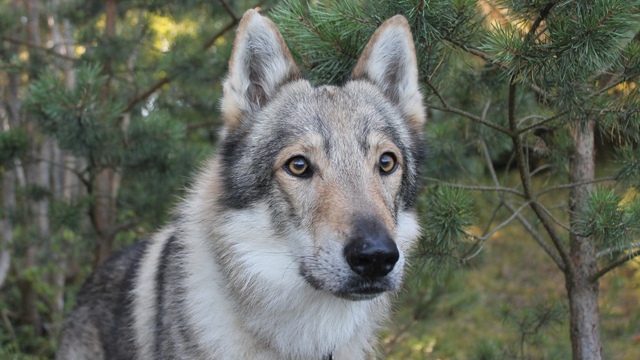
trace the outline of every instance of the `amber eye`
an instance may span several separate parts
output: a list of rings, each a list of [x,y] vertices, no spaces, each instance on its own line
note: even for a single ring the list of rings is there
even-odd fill
[[[393,173],[396,169],[397,167],[397,163],[395,155],[391,153],[385,153],[380,156],[379,163],[380,172],[383,174],[389,174]]]
[[[291,175],[298,177],[307,177],[311,175],[309,164],[306,158],[299,156],[295,156],[289,160],[285,165],[285,170]]]

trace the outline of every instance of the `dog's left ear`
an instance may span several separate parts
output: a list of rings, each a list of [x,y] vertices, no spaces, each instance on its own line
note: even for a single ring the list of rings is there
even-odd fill
[[[361,79],[371,81],[381,89],[386,96],[400,108],[410,127],[421,134],[425,120],[425,114],[422,101],[422,96],[419,90],[417,60],[411,30],[405,17],[401,15],[396,15],[383,23],[375,32],[366,46],[352,74],[352,79],[357,80]]]
[[[224,84],[224,94],[221,107],[226,131],[233,130],[250,115],[258,110],[268,102],[283,83],[300,77],[299,72],[285,43],[283,38],[274,23],[254,10],[248,10],[243,16],[239,24],[229,65],[229,74]]]

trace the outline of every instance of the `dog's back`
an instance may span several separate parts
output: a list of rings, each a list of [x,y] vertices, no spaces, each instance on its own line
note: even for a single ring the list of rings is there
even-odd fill
[[[425,117],[417,81],[417,63],[408,21],[399,15],[384,22],[370,40],[352,74],[352,79],[342,86],[314,87],[302,77],[274,23],[250,9],[244,16],[238,28],[222,102],[224,122],[217,153],[200,173],[169,227],[107,261],[87,282],[78,297],[78,303],[65,323],[57,359],[326,359],[330,358],[363,359],[374,355],[375,335],[387,318],[391,295],[401,289],[406,255],[420,233],[414,206],[418,184],[422,129]]]
[[[149,241],[142,241],[116,254],[108,260],[88,278],[78,295],[76,306],[66,319],[57,356],[57,360],[76,359],[124,359],[131,358],[133,348],[131,343],[132,337],[130,324],[132,320],[131,305],[131,291],[133,287],[140,261]]]

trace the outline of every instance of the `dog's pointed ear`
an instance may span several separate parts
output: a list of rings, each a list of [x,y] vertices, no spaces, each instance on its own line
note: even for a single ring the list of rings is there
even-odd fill
[[[282,36],[272,21],[262,16],[256,10],[248,10],[242,18],[239,24],[229,65],[229,74],[224,84],[224,93],[222,101],[222,112],[227,130],[233,130],[250,114],[266,104],[283,83],[299,78],[300,74],[286,45]]]
[[[426,119],[422,101],[422,96],[419,90],[417,60],[411,30],[405,17],[401,15],[396,15],[383,23],[375,32],[366,46],[352,74],[352,80],[367,80],[378,86],[388,98],[400,108],[412,129],[421,133]]]

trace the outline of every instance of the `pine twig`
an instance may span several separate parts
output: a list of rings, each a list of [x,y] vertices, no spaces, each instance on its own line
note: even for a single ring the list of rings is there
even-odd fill
[[[234,21],[239,22],[240,18],[236,15],[234,10],[233,9],[228,3],[226,0],[219,0],[219,1],[223,6],[227,12],[234,20]]]
[[[571,232],[571,228],[565,224],[553,215],[550,210],[546,208],[543,204],[537,201],[536,200],[536,205],[554,222],[565,230],[569,232]]]
[[[571,188],[579,186],[597,183],[608,181],[615,181],[617,177],[613,176],[604,177],[590,180],[588,180],[574,183],[557,185],[549,187],[539,192],[535,196],[537,197],[552,191]]]
[[[128,102],[123,111],[125,113],[131,111],[137,104],[146,99],[162,87],[170,82],[174,80],[174,76],[168,75]],[[215,42],[215,41],[234,28],[238,24],[239,20],[235,18],[226,25],[218,32],[208,41],[202,46],[202,50],[205,50],[211,47]]]
[[[512,76],[509,85],[508,112],[508,119],[512,139],[516,154],[516,158],[526,200],[529,200],[532,209],[549,235],[553,244],[560,256],[561,262],[555,261],[559,266],[563,270],[570,265],[570,259],[563,245],[559,235],[548,219],[546,213],[540,208],[539,204],[536,200],[536,195],[533,190],[529,170],[527,166],[526,157],[524,153],[524,145],[522,141],[521,134],[519,134],[515,117],[515,111],[516,89],[515,76]],[[547,252],[551,257],[551,252]]]
[[[637,250],[627,255],[624,255],[619,258],[611,263],[608,264],[591,277],[590,281],[594,282],[612,270],[620,266],[628,261],[640,256],[640,250]]]
[[[500,230],[509,224],[515,219],[519,216],[522,216],[521,213],[526,207],[530,205],[529,202],[526,202],[516,209],[513,209],[512,214],[511,216],[498,225],[488,233],[478,238],[478,239],[483,241],[488,239],[489,238],[498,231]],[[510,211],[512,210],[511,208]]]
[[[549,256],[560,270],[564,272],[566,270],[566,266],[564,261],[560,252],[556,253],[553,249],[543,237],[521,213],[517,214],[517,218],[524,227],[548,256]],[[515,207],[508,202],[504,201],[504,206],[511,211],[514,212],[516,211]],[[560,256],[557,254],[560,253]]]
[[[2,36],[0,39],[9,43],[16,45],[20,45],[25,46],[29,48],[42,51],[50,55],[66,60],[76,62],[80,59],[59,53],[56,49],[34,44],[30,42],[22,40],[9,37]]]
[[[508,135],[511,135],[511,131],[507,128],[489,121],[484,120],[477,116],[460,109],[448,106],[441,106],[432,104],[428,104],[427,107],[438,110],[452,113],[460,115],[469,119],[473,121],[487,126]]]
[[[558,119],[568,113],[568,111],[564,111],[548,118],[546,118],[540,121],[525,127],[517,129],[519,134],[525,133],[533,129],[535,129],[545,124]]]
[[[424,180],[432,181],[449,187],[475,191],[487,191],[506,192],[511,193],[525,198],[525,194],[519,191],[512,188],[505,187],[499,186],[491,186],[469,185],[457,184],[444,181],[436,178],[428,177],[423,177]]]

